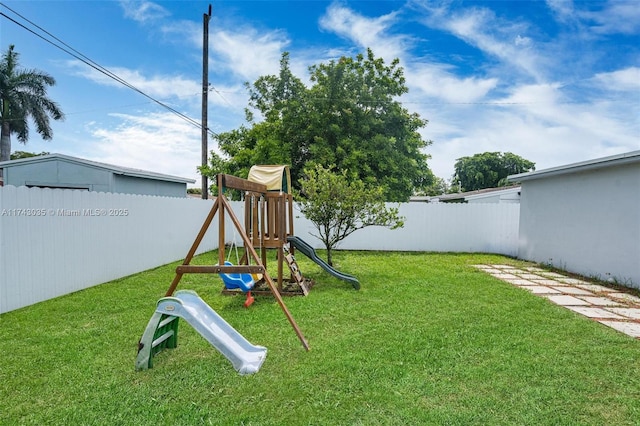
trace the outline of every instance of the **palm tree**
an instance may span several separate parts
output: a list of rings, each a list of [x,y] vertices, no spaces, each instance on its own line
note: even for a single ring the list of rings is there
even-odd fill
[[[0,161],[6,161],[10,159],[11,143],[11,134],[15,134],[19,142],[27,144],[29,136],[29,128],[28,119],[31,118],[35,124],[37,132],[46,140],[51,140],[53,135],[50,125],[49,117],[58,120],[64,119],[64,115],[57,104],[47,97],[47,86],[55,86],[55,79],[46,73],[36,70],[30,70],[18,69],[18,53],[14,51],[14,45],[10,45],[7,52],[3,55],[0,61],[0,122],[1,126],[0,141]]]

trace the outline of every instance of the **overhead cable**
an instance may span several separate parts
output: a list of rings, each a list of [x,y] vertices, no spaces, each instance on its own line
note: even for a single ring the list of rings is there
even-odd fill
[[[145,97],[176,115],[201,130],[203,124],[178,111],[165,103],[149,95],[109,70],[89,58],[46,30],[7,6],[6,4],[0,2],[0,5],[4,7],[46,35],[44,36],[26,25],[0,11],[0,15],[41,39],[68,54],[101,73]],[[217,136],[217,134],[209,129],[206,130],[210,135]],[[53,39],[53,40],[46,37],[47,36]]]

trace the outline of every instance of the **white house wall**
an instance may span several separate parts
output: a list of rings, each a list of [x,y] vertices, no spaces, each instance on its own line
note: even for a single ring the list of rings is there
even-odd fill
[[[587,276],[613,280],[631,287],[640,287],[640,168],[637,163],[573,173],[569,173],[523,181],[522,185],[520,227],[518,256],[523,259],[550,264],[556,267]]]

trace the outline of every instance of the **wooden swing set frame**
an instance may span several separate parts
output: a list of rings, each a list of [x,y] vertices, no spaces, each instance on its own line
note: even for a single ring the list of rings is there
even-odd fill
[[[292,234],[292,202],[290,194],[280,194],[276,198],[267,189],[266,185],[226,174],[217,174],[218,195],[211,209],[184,260],[176,269],[176,274],[164,297],[168,297],[173,295],[183,275],[187,273],[238,273],[261,274],[271,293],[275,298],[305,349],[309,351],[309,345],[297,324],[285,304],[279,291],[282,287],[284,245],[288,233]],[[264,215],[264,204],[260,205],[262,220],[258,221],[258,213],[257,204],[251,206],[250,210],[246,209],[244,229],[227,200],[222,193],[225,188],[261,195],[267,199],[267,203],[275,203],[266,207],[281,214]],[[245,256],[250,256],[254,264],[226,266],[225,261],[225,212],[229,215],[237,232],[241,236],[245,249]],[[211,224],[218,213],[218,265],[191,265],[190,263]],[[266,250],[261,250],[260,257],[254,248],[258,243],[261,247],[278,249],[278,284],[275,283],[268,273],[266,266]],[[287,232],[287,217],[289,224],[289,232]],[[245,229],[250,230],[249,235]]]

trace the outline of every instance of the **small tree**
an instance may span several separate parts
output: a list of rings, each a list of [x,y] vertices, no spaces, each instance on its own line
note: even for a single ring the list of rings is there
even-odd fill
[[[365,189],[364,183],[360,180],[347,180],[348,171],[344,170],[339,174],[316,164],[316,168],[306,170],[306,177],[301,180],[301,190],[303,198],[299,202],[302,213],[314,224],[318,234],[311,234],[321,240],[326,247],[328,264],[332,265],[332,251],[338,243],[357,230],[369,226],[382,226],[392,229],[403,227],[405,218],[398,216],[398,208],[387,208],[383,200],[383,192],[382,188]]]

